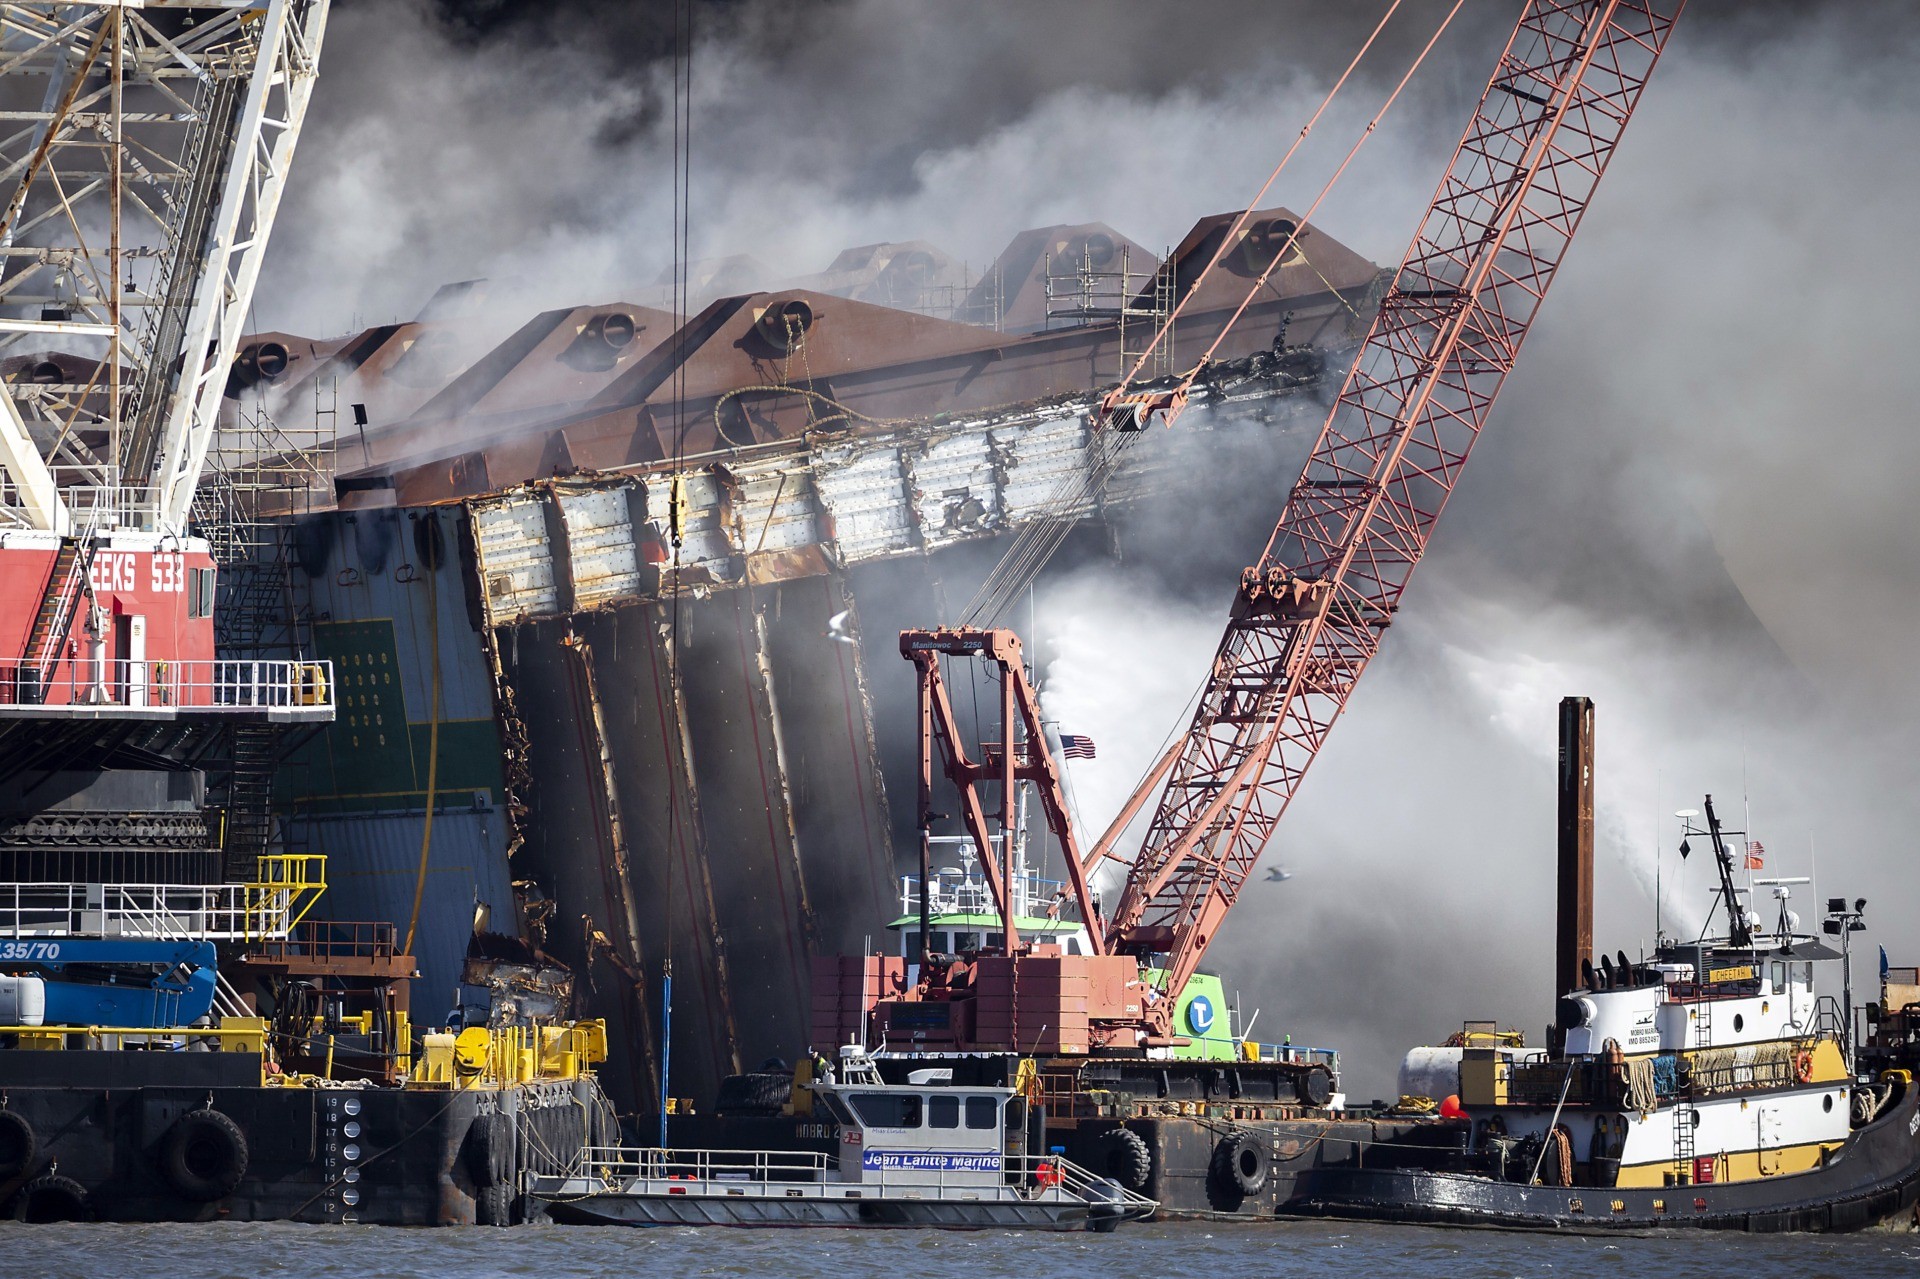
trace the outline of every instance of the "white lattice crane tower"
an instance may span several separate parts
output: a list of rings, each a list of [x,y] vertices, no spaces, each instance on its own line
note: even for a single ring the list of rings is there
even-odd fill
[[[182,536],[315,79],[330,0],[179,3],[175,0],[0,3],[0,326],[0,525],[61,533],[118,527]]]

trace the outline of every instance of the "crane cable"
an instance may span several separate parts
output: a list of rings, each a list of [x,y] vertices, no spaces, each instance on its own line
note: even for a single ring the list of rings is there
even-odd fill
[[[1174,393],[1182,394],[1189,388],[1251,303],[1254,297],[1266,284],[1272,272],[1284,261],[1286,254],[1295,248],[1305,225],[1349,166],[1364,143],[1385,116],[1463,6],[1465,0],[1455,0],[1454,5],[1396,85],[1379,111],[1353,145],[1305,214],[1289,233],[1270,263],[1191,370],[1184,377]]]
[[[1090,464],[1063,481],[1036,519],[1026,524],[975,593],[962,620],[968,625],[991,625],[1039,573],[1071,531],[1082,509],[1104,489],[1123,453],[1140,431],[1098,430],[1089,445]],[[1228,334],[1298,242],[1306,226],[1464,5],[1464,0],[1456,1],[1306,211],[1298,220],[1213,342],[1170,392],[1156,393],[1156,397],[1183,405],[1188,392]],[[1126,394],[1156,348],[1169,339],[1173,326],[1202,283],[1234,247],[1251,216],[1397,11],[1402,0],[1394,0],[1246,209],[1236,217],[1205,268],[1171,310],[1158,331],[1120,384],[1102,400],[1096,423]],[[1177,407],[1164,418],[1170,424]]]
[[[680,686],[682,653],[680,615],[685,497],[685,419],[687,312],[690,308],[690,184],[692,141],[692,100],[693,6],[690,0],[674,0],[672,13],[673,143],[670,213],[673,268],[672,294],[674,358],[672,375],[674,403],[673,468],[668,488],[668,528],[672,553],[672,577],[667,642],[674,743],[686,742]],[[661,993],[658,1116],[658,1144],[667,1145],[671,1082],[674,865],[679,832],[680,797],[672,744],[664,744],[668,752],[668,783],[665,796],[666,836],[663,846],[663,890],[661,894]],[[692,760],[682,751],[679,766],[688,772],[690,800]]]
[[[1078,475],[1066,477],[1042,509],[1041,517],[1025,525],[970,602],[962,622],[968,625],[989,625],[998,618],[1055,553],[1075,524],[1081,505],[1103,490],[1125,448],[1133,442],[1136,432],[1097,431],[1090,442],[1091,464]],[[1203,282],[1238,242],[1241,231],[1404,1],[1394,0],[1245,209],[1235,218],[1214,254],[1185,295],[1180,297],[1150,342],[1112,394],[1123,394],[1135,381],[1153,352],[1168,340],[1177,319]]]
[[[1394,16],[1403,0],[1394,0],[1312,116],[1246,208],[1236,218],[1208,263],[1185,295],[1179,298],[1155,335],[1123,378],[1116,393],[1124,392],[1138,377],[1155,350],[1162,342],[1169,341],[1173,327],[1186,304],[1198,291],[1199,284],[1212,272],[1239,243],[1238,237],[1267,194],[1309,135],[1311,131]],[[1362,136],[1362,142],[1378,121],[1377,116]],[[1264,274],[1249,295],[1260,287],[1265,278]],[[1441,25],[1441,32],[1452,18],[1451,13]],[[1291,245],[1291,238],[1281,252]],[[1454,12],[1461,6],[1457,1]]]

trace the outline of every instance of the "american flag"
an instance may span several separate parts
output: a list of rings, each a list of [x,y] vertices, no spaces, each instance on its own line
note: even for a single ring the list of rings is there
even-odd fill
[[[1096,746],[1091,736],[1064,733],[1059,736],[1064,757],[1068,759],[1096,759]]]
[[[1745,868],[1750,871],[1764,869],[1765,850],[1761,842],[1756,839],[1748,839],[1746,846]]]

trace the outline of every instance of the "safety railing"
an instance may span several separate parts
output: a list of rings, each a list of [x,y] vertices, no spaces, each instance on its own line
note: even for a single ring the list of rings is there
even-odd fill
[[[327,961],[346,960],[392,960],[400,953],[396,925],[387,921],[324,921],[315,923],[305,923],[281,936],[267,938],[248,950],[249,957],[269,960],[299,958]]]
[[[1324,1067],[1337,1076],[1339,1072],[1339,1053],[1335,1049],[1249,1041],[1243,1041],[1243,1050],[1252,1049],[1248,1054],[1249,1060],[1307,1066],[1318,1065]]]
[[[633,1179],[671,1181],[823,1182],[836,1165],[833,1159],[824,1153],[799,1151],[605,1147],[585,1147],[580,1154],[583,1171],[609,1181]]]
[[[985,879],[958,869],[936,871],[929,884],[929,907],[932,914],[982,914],[997,915],[998,909]],[[1031,872],[1014,877],[1014,899],[1016,914],[1034,916],[1045,913],[1064,886],[1062,881],[1047,879]],[[919,875],[900,876],[900,904],[903,914],[917,914],[919,907]]]
[[[258,660],[166,660],[88,659],[84,655],[64,657],[51,680],[44,681],[31,662],[0,663],[0,709],[47,708],[92,708],[107,711],[117,708],[139,711],[175,709],[245,715],[327,719],[333,716],[335,699],[332,661]]]
[[[179,938],[256,941],[283,937],[303,919],[326,889],[324,855],[271,855],[260,859],[255,882],[205,885],[132,884],[0,883],[0,937],[20,938],[93,937]]]
[[[857,1180],[839,1179],[837,1160],[821,1152],[788,1151],[605,1147],[584,1147],[575,1166],[578,1173],[612,1184],[643,1183],[646,1190],[684,1193],[701,1184],[724,1187],[752,1184],[792,1187],[833,1183],[848,1190],[908,1189],[921,1194],[949,1189],[973,1194],[986,1185],[1004,1186],[1009,1194],[1028,1200],[1063,1199],[1116,1205],[1127,1216],[1144,1216],[1158,1208],[1154,1202],[1057,1155],[1004,1155],[992,1149],[962,1158],[957,1167],[953,1156],[910,1151],[863,1151],[864,1165]]]
[[[1832,996],[1821,996],[1815,1002],[1814,1037],[1844,1042],[1849,1032],[1849,1028],[1839,1000]]]

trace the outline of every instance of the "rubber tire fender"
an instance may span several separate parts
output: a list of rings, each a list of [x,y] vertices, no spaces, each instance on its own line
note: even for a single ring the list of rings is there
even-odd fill
[[[87,1220],[90,1216],[88,1191],[76,1181],[63,1175],[48,1173],[29,1182],[12,1198],[7,1215],[16,1222],[39,1224]],[[48,1206],[49,1200],[54,1207],[54,1215],[48,1215],[44,1206],[36,1212],[36,1204]]]
[[[513,1187],[503,1181],[480,1188],[476,1193],[476,1222],[481,1226],[504,1227],[512,1224]]]
[[[184,1197],[201,1202],[211,1202],[229,1196],[244,1177],[251,1159],[246,1137],[236,1122],[217,1110],[202,1108],[183,1115],[166,1133],[161,1150],[161,1171],[166,1180]]]
[[[1125,1188],[1137,1192],[1144,1191],[1152,1172],[1152,1155],[1146,1142],[1139,1133],[1123,1126],[1101,1134],[1097,1143],[1103,1155],[1103,1164],[1106,1175]]]
[[[482,1188],[505,1184],[511,1176],[513,1125],[512,1116],[498,1111],[476,1117],[469,1127],[464,1143],[468,1171],[476,1185]]]
[[[1222,1139],[1216,1151],[1224,1156],[1224,1167],[1235,1188],[1244,1197],[1257,1195],[1267,1183],[1270,1163],[1269,1139],[1263,1134],[1249,1129],[1237,1129]]]
[[[1217,1211],[1236,1212],[1242,1207],[1245,1196],[1239,1189],[1231,1167],[1230,1138],[1222,1138],[1215,1146],[1210,1157],[1205,1178],[1206,1195],[1209,1206]]]
[[[38,1151],[37,1137],[30,1123],[19,1113],[9,1109],[0,1109],[0,1183],[10,1182],[24,1175],[31,1166]]]

